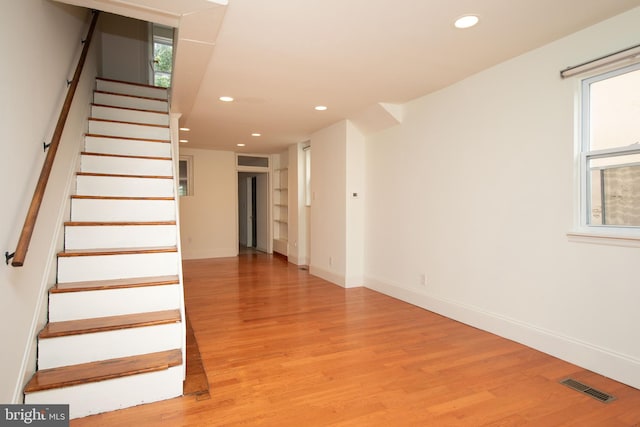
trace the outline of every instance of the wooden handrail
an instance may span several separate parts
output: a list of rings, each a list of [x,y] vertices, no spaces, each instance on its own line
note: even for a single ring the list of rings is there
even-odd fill
[[[41,204],[43,200],[45,191],[53,165],[55,157],[72,103],[86,59],[97,21],[99,15],[99,11],[93,11],[93,17],[85,40],[83,41],[84,45],[60,114],[55,128],[41,172],[34,193],[14,254],[5,254],[7,261],[12,258],[12,266],[16,267],[23,266],[29,246]]]

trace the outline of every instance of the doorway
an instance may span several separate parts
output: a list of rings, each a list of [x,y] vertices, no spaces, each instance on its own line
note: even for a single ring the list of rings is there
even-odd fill
[[[240,249],[248,248],[264,252],[268,252],[268,237],[269,233],[268,224],[268,173],[264,172],[238,172],[238,228]]]

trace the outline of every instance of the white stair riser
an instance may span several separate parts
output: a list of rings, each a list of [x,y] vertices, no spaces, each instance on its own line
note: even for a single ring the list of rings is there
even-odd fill
[[[118,157],[87,155],[81,155],[81,172],[99,173],[156,176],[173,176],[172,160],[148,159]]]
[[[133,138],[139,138],[159,140],[170,140],[170,131],[168,127],[162,127],[124,123],[93,120],[90,119],[88,127],[90,135],[91,134]]]
[[[116,200],[94,199],[72,199],[71,204],[71,221],[171,221],[176,220],[175,202],[172,200]]]
[[[40,339],[38,345],[38,369],[46,369],[122,357],[138,355],[180,348],[182,344],[180,323],[131,328],[97,333],[91,333],[44,339]]]
[[[93,105],[91,111],[91,117],[108,120],[132,122],[139,123],[161,125],[169,125],[169,115],[166,113],[161,113],[113,107],[109,107],[97,105]]]
[[[178,258],[175,252],[162,253],[122,254],[115,255],[58,257],[58,283],[117,279],[131,277],[144,277],[170,275],[178,274]]]
[[[69,226],[65,227],[65,246],[66,250],[86,249],[117,248],[156,247],[169,246],[175,246],[177,242],[176,239],[177,231],[175,225],[136,225],[118,226],[109,225],[105,226]]]
[[[182,395],[182,377],[183,369],[181,365],[164,370],[135,375],[58,389],[48,390],[25,394],[25,404],[54,404],[63,402],[70,405],[70,418],[76,418],[162,400],[168,399]]]
[[[180,286],[177,284],[173,285],[151,286],[62,293],[50,293],[49,298],[49,322],[55,322],[100,317],[123,315],[164,310],[179,309],[181,299]]]
[[[96,89],[100,91],[111,92],[139,96],[163,99],[167,99],[168,91],[165,89],[154,87],[145,86],[130,84],[123,82],[117,82],[99,79],[96,79]]]
[[[134,108],[153,111],[168,112],[168,102],[161,100],[142,98],[106,93],[96,92],[94,95],[94,103],[104,105],[127,108]]]
[[[76,190],[78,195],[99,196],[150,197],[174,197],[174,184],[172,179],[140,178],[97,176],[78,176],[76,182],[77,185]]]
[[[168,143],[160,142],[142,141],[122,139],[87,136],[85,139],[85,151],[90,152],[109,154],[140,156],[171,157],[171,145]]]

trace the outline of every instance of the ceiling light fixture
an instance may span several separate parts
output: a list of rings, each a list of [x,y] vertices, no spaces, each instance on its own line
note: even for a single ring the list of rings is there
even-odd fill
[[[229,96],[223,96],[219,97],[219,100],[225,102],[230,102],[234,101],[234,98]]]
[[[260,137],[261,135],[261,133],[252,133],[251,136],[256,137]]]
[[[246,145],[247,144],[239,143],[236,145],[239,147],[245,147]]]
[[[180,127],[179,130],[182,131],[190,131],[190,128],[184,127]]]
[[[479,21],[479,17],[475,15],[466,15],[461,17],[460,17],[455,20],[454,25],[456,28],[463,29],[469,28],[475,26]]]
[[[190,141],[186,139],[180,139],[179,142],[182,143],[187,143]]]
[[[318,111],[323,111],[327,110],[327,107],[322,105],[317,105],[319,106],[315,106],[314,109]]]

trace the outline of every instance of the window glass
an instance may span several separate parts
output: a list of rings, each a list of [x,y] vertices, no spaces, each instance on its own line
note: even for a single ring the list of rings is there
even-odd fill
[[[590,226],[631,227],[640,227],[640,63],[583,80],[583,128],[582,161],[584,197],[583,204],[586,224]]]
[[[181,156],[179,160],[178,193],[179,196],[189,196],[193,194],[193,180],[192,157],[190,156]]]
[[[261,156],[251,156],[237,155],[237,166],[264,167],[269,167],[269,158]]]
[[[590,86],[590,151],[629,145],[638,142],[640,138],[640,69],[594,82]]]
[[[152,24],[152,34],[153,56],[152,60],[153,80],[153,85],[167,88],[171,86],[171,77],[173,61],[173,28],[164,26],[157,24]]]
[[[305,206],[311,206],[311,147],[304,147],[305,169]]]

